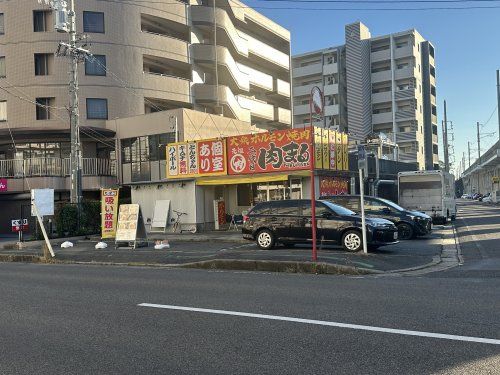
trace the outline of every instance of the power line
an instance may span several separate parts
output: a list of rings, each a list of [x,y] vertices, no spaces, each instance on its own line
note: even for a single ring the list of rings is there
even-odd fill
[[[310,7],[293,7],[289,6],[285,7],[267,6],[250,6],[237,4],[228,6],[219,5],[217,8],[224,8],[228,9],[237,8],[247,9],[282,10],[313,11],[422,11],[445,10],[461,10],[484,9],[500,9],[500,6],[481,6],[469,5],[460,7],[452,6],[429,7],[411,8],[404,7],[394,8],[336,8],[330,7],[326,8]],[[179,4],[183,2],[171,2],[139,0],[125,0],[121,1],[115,0],[97,0],[100,1],[114,3],[118,3],[124,5],[130,5],[143,7],[162,12],[172,13],[161,9],[145,5],[142,5],[143,3],[169,5]],[[499,0],[469,0],[473,2],[484,1],[494,2]],[[398,3],[390,3],[404,5],[404,3],[413,3],[410,1],[401,1]],[[365,0],[366,3],[381,4],[377,1],[371,1]],[[187,17],[175,14],[177,17],[185,19]],[[302,0],[300,1],[304,3],[310,3],[310,1]],[[352,1],[348,4],[356,4],[358,1]],[[457,4],[461,3],[468,4],[465,1],[459,2],[457,0]],[[436,1],[433,3],[441,3],[441,1]],[[350,0],[344,0],[346,4]]]

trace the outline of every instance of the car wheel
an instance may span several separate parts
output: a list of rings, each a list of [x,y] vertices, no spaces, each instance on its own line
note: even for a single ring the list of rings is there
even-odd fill
[[[273,248],[275,244],[275,237],[273,233],[269,230],[265,229],[260,231],[259,231],[256,237],[256,242],[259,247],[260,248],[264,250],[269,250]]]
[[[356,252],[362,249],[362,237],[360,232],[355,230],[351,230],[344,233],[344,234],[342,238],[342,245],[344,249],[345,250],[349,252]]]
[[[414,234],[414,230],[413,230],[412,226],[406,223],[401,223],[397,225],[398,231],[398,239],[404,240],[408,240],[413,238]]]

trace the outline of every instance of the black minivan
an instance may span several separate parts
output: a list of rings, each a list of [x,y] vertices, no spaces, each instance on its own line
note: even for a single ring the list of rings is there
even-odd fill
[[[416,236],[426,235],[432,231],[432,217],[420,212],[407,210],[393,202],[382,198],[366,196],[364,197],[365,205],[365,213],[367,216],[387,219],[392,222],[397,226],[399,239],[404,240],[412,239]],[[320,198],[342,206],[359,213],[360,211],[360,195],[339,195],[337,196],[328,196]]]
[[[262,249],[272,249],[278,242],[283,244],[308,243],[312,241],[311,200],[282,200],[263,202],[258,204],[250,210],[248,214],[243,217],[244,222],[242,230],[243,238],[256,241],[257,245]],[[362,249],[361,218],[353,211],[327,201],[316,201],[317,239],[325,244],[333,244],[342,245],[346,251],[355,252]],[[397,243],[398,234],[397,229],[393,223],[384,219],[366,218],[367,236],[367,245],[371,248]]]

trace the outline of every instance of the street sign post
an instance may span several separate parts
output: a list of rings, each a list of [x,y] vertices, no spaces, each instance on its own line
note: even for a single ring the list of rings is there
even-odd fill
[[[11,221],[11,229],[13,233],[18,233],[19,238],[19,242],[22,242],[23,237],[23,233],[24,231],[28,231],[29,227],[28,223],[28,219],[14,219],[12,220]]]
[[[358,168],[359,172],[360,194],[360,201],[362,224],[362,235],[363,253],[367,255],[366,227],[365,218],[364,195],[364,183],[363,172],[366,167],[366,151],[364,145],[358,145]]]

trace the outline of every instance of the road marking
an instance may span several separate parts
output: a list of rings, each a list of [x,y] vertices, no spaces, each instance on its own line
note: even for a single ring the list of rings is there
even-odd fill
[[[368,331],[413,336],[470,342],[500,345],[500,339],[495,339],[454,335],[428,332],[407,330],[361,325],[327,321],[307,319],[273,315],[250,313],[234,311],[210,309],[171,305],[167,305],[146,303],[142,303],[137,306],[173,310],[207,313],[212,314],[248,317],[252,318],[274,320],[317,325]]]

